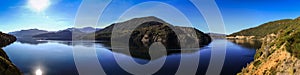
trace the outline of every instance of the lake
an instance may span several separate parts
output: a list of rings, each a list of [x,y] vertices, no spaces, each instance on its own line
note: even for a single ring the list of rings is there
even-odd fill
[[[13,63],[26,75],[34,75],[37,71],[41,71],[45,75],[78,75],[73,56],[73,46],[79,46],[85,48],[96,47],[96,52],[98,56],[99,61],[105,72],[109,75],[131,75],[121,68],[116,62],[114,58],[113,53],[124,56],[124,59],[128,59],[133,58],[137,62],[141,64],[145,64],[145,63],[149,62],[147,55],[144,56],[143,53],[137,54],[132,57],[121,52],[123,51],[117,52],[111,51],[109,46],[104,43],[96,43],[87,41],[83,42],[73,42],[76,45],[72,45],[71,41],[33,41],[35,42],[29,41],[18,41],[4,48]],[[233,40],[219,39],[215,39],[211,43],[226,43],[226,55],[224,65],[221,74],[224,75],[234,75],[240,71],[244,67],[249,63],[255,59],[253,59],[256,49],[260,47],[260,42],[254,41],[256,42],[250,41]],[[166,57],[165,63],[161,69],[156,73],[154,73],[158,75],[175,74],[177,70],[180,60],[181,54],[177,52],[169,53],[167,56],[160,56],[162,57]],[[197,74],[205,74],[206,70],[207,70],[211,55],[211,44],[203,47],[201,49],[184,53],[181,55],[188,55],[192,56],[200,53],[200,59]],[[158,57],[157,60],[162,59]],[[218,47],[219,44],[215,44],[218,46],[214,46]]]

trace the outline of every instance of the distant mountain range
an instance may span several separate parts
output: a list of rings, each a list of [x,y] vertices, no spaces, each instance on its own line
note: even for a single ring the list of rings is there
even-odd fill
[[[17,40],[25,40],[19,42],[28,42],[32,43],[39,42],[33,40],[95,40],[102,41],[103,45],[111,47],[111,42],[116,42],[121,48],[115,51],[120,53],[124,52],[123,47],[128,45],[124,44],[128,42],[131,51],[134,57],[137,57],[145,59],[150,59],[149,53],[149,49],[153,44],[158,42],[164,46],[168,54],[184,52],[191,52],[189,51],[173,50],[176,49],[185,49],[194,51],[194,50],[199,50],[198,48],[209,44],[212,40],[210,36],[194,28],[190,27],[186,27],[174,26],[158,18],[153,16],[147,17],[134,18],[127,21],[112,24],[108,26],[103,29],[94,28],[90,27],[82,28],[70,28],[63,30],[52,32],[41,30],[35,29],[23,30],[9,33],[19,37],[24,37],[26,34],[26,38],[20,38]],[[117,38],[117,40],[112,40],[112,32],[115,27],[120,29],[115,30],[117,35],[113,38]],[[154,51],[159,53],[163,50],[157,50]],[[32,40],[27,40],[25,39],[34,39]],[[194,32],[196,34],[190,34]],[[130,38],[125,38],[127,36]]]
[[[70,28],[63,30],[55,32],[51,32],[37,35],[33,36],[34,38],[46,40],[72,40],[72,37],[80,37],[86,35],[90,33],[92,33],[101,29],[98,28],[86,27],[84,28]]]
[[[15,36],[18,38],[31,38],[33,36],[41,34],[47,33],[49,32],[45,30],[33,29],[27,29],[29,30],[24,30],[7,33]]]
[[[95,32],[96,31],[101,30],[100,28],[86,27],[82,28],[69,28],[67,29],[54,32],[46,31],[47,30],[32,29],[17,31],[8,33],[15,36],[18,38],[22,38],[24,41],[24,38],[29,39],[36,39],[53,40],[72,40],[72,33],[75,33],[82,36],[83,35],[84,35]]]
[[[72,40],[72,38],[76,40],[96,40],[107,41],[111,42],[111,38],[113,27],[117,27],[121,29],[117,30],[116,29],[117,38],[122,39],[122,40],[116,41],[121,43],[126,41],[127,40],[123,40],[129,31],[132,31],[132,33],[129,40],[130,41],[130,45],[134,47],[144,47],[148,49],[152,43],[156,42],[160,42],[166,46],[168,48],[178,48],[181,46],[179,45],[184,45],[190,48],[196,47],[200,47],[199,46],[195,46],[197,43],[201,46],[209,44],[211,41],[211,37],[208,35],[194,28],[188,27],[184,27],[174,26],[158,18],[153,16],[148,16],[150,17],[146,17],[136,18],[123,22],[111,24],[111,25],[106,27],[103,29],[94,28],[90,27],[80,28],[69,28],[67,29],[54,32],[51,32],[43,30],[34,29],[24,30],[9,33],[18,37],[24,37],[28,39],[49,40]],[[139,26],[137,28],[133,28],[134,26],[135,25]],[[184,42],[187,44],[179,44],[182,43]],[[189,34],[192,33],[195,32],[195,34]],[[195,42],[198,40],[200,42]],[[130,28],[132,29],[127,29]]]
[[[206,33],[212,38],[217,39],[221,39],[226,38],[226,34],[216,33]]]
[[[83,28],[70,28],[66,29],[66,30],[78,32],[88,33],[92,33],[97,31],[100,30],[101,30],[101,28],[97,28],[89,27],[85,27]]]
[[[33,36],[34,38],[46,40],[72,40],[72,33],[75,33],[67,29],[65,30],[63,30],[55,32],[51,32],[37,35]],[[75,32],[78,33],[83,33],[81,32]]]

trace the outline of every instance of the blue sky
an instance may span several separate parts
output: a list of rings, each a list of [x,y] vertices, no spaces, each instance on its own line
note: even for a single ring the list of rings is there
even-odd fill
[[[43,7],[38,10],[34,3],[30,3],[31,0],[0,0],[0,31],[4,32],[8,32],[26,29],[38,28],[44,30],[55,31],[73,27],[74,20],[79,6],[82,1],[80,0],[49,0],[48,5]],[[185,25],[189,22],[196,28],[204,32],[209,32],[208,27],[203,18],[201,14],[197,9],[190,1],[186,0],[153,0],[151,1],[162,2],[166,4],[161,4],[153,2],[146,3],[142,5],[139,4],[150,0],[113,0],[107,7],[104,11],[97,26],[97,27],[101,28],[113,23],[128,20],[128,19],[136,17],[149,16],[156,16],[174,25],[179,25],[177,26]],[[226,31],[224,33],[228,34],[242,30],[247,28],[254,27],[267,22],[282,19],[292,19],[300,16],[300,1],[296,0],[215,0],[222,14],[225,23]],[[179,17],[181,15],[176,15],[176,10],[180,11],[183,15],[187,17],[189,21],[184,20],[186,19]],[[131,14],[124,15],[122,19],[118,21],[118,18],[123,15],[126,11]],[[46,0],[40,0],[43,1],[48,1]],[[130,9],[134,11],[130,11]]]

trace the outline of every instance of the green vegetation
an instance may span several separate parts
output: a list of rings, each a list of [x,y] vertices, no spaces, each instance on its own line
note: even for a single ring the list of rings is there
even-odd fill
[[[254,62],[254,66],[256,66],[256,67],[262,63],[259,59],[258,61],[256,61]]]
[[[273,67],[270,69],[270,73],[272,74],[269,75],[276,75],[276,69],[277,68]]]
[[[285,29],[283,29],[282,34],[278,37],[280,37],[278,41],[278,45],[281,45],[285,43],[285,46],[288,52],[289,52],[296,57],[300,59],[300,21],[298,20],[296,20],[294,24],[289,27]]]
[[[257,49],[256,55],[255,53],[254,59],[257,59],[263,54],[262,51],[258,50]]]
[[[260,49],[258,49],[254,57],[256,59],[249,65],[253,65],[254,66],[249,66],[244,69],[243,69],[241,73],[238,74],[243,75],[263,75],[265,74],[270,75],[285,74],[294,75],[294,74],[298,75],[299,73],[299,69],[295,67],[299,67],[299,63],[298,62],[300,58],[300,17],[298,18],[293,20],[289,19],[276,21],[264,24],[260,26],[253,28],[245,30],[229,35],[230,36],[256,36],[256,38],[260,39],[262,38],[263,43]],[[292,57],[285,52],[289,52],[293,57]],[[296,57],[297,59],[293,58]]]
[[[262,38],[270,34],[275,33],[273,34],[278,34],[278,38],[276,38],[276,42],[271,44],[272,45],[276,45],[277,48],[279,48],[283,45],[285,44],[285,46],[288,52],[289,52],[296,57],[300,59],[300,18],[296,18],[298,19],[287,19],[275,21],[267,23],[264,24],[257,27],[252,28],[240,31],[241,32],[234,33],[228,36],[256,36],[256,38]],[[255,58],[258,58],[261,53],[257,52],[259,53],[255,55]]]
[[[211,37],[208,35],[194,28],[190,27],[186,27],[174,26],[158,18],[151,16],[150,17],[146,17],[136,18],[126,21],[118,23],[115,23],[109,26],[105,27],[105,28],[94,33],[89,34],[86,36],[81,37],[81,39],[94,39],[102,41],[113,42],[124,43],[128,42],[128,41],[124,39],[129,37],[129,43],[131,47],[143,48],[147,48],[151,46],[153,44],[151,43],[160,42],[167,47],[166,48],[168,49],[179,49],[181,44],[185,45],[188,48],[192,48],[199,47],[207,45],[211,42]],[[117,35],[119,36],[112,36],[112,34]],[[196,33],[194,34],[187,34],[189,33]],[[200,46],[194,46],[198,44]]]
[[[267,23],[261,25],[257,27],[252,28],[243,30],[242,31],[231,34],[228,36],[256,36],[256,38],[262,38],[267,35],[270,34],[274,33],[275,34],[282,29],[284,29],[288,27],[293,23],[294,23],[294,20],[290,19],[283,19],[285,20],[280,20]]]
[[[277,33],[279,34],[277,40],[276,38],[275,46],[276,44],[277,48],[279,48],[283,45],[285,44],[286,50],[292,54],[294,56],[300,59],[300,20],[298,19],[294,19],[296,20],[292,20],[284,22],[278,22],[284,26],[280,26],[277,28],[281,28]]]

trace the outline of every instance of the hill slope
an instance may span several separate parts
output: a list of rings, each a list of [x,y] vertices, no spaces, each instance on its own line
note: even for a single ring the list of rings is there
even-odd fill
[[[255,56],[255,60],[249,64],[246,68],[244,68],[240,74],[243,75],[251,75],[255,74],[262,75],[273,75],[277,74],[282,75],[280,74],[287,75],[299,75],[300,73],[300,24],[300,19],[298,18],[293,20],[289,20],[289,22],[286,22],[280,23],[285,25],[287,27],[284,27],[276,32],[276,35],[266,35],[263,40],[263,44],[261,48],[256,52]],[[277,23],[272,23],[275,24]]]
[[[123,37],[128,36],[125,34],[131,31],[133,32],[131,33],[129,41],[130,41],[130,45],[136,47],[149,47],[152,43],[156,42],[160,42],[166,46],[168,48],[178,48],[180,44],[179,40],[178,39],[185,42],[189,42],[189,43],[184,45],[191,46],[192,46],[196,43],[198,43],[200,46],[209,44],[211,42],[211,38],[206,34],[194,28],[188,27],[180,27],[171,25],[160,19],[156,17],[152,16],[148,17],[135,18],[124,22],[118,23],[113,24],[95,33],[85,37],[83,37],[84,39],[89,38],[94,38],[94,34],[95,34],[95,39],[98,40],[111,41],[111,36],[113,28],[117,26],[120,30],[116,30],[117,38],[119,38],[123,39]],[[139,25],[133,30],[129,30],[126,28],[132,29],[134,28],[134,25]],[[188,35],[186,34],[191,33],[193,32],[194,30],[196,34]],[[120,40],[117,42],[127,42],[124,40]],[[178,32],[173,31],[172,29],[178,30],[176,31]],[[195,40],[198,40],[199,42],[195,42]]]
[[[72,31],[68,30],[61,30],[63,31],[52,32],[41,34],[33,36],[34,38],[46,40],[72,40]]]
[[[211,38],[218,39],[222,39],[226,38],[226,34],[214,33],[207,33]]]
[[[24,30],[12,32],[8,33],[15,36],[18,38],[32,38],[32,36],[40,34],[46,33],[49,31],[35,29],[31,29],[27,30]]]
[[[262,38],[267,35],[270,34],[274,33],[274,34],[278,33],[278,31],[286,28],[295,23],[294,20],[290,19],[282,19],[284,20],[280,20],[266,23],[261,25],[257,27],[247,29],[231,34],[227,36],[256,36],[256,38]]]
[[[97,30],[101,30],[99,29],[90,27],[86,27],[84,28],[70,28],[63,30],[62,30],[55,32],[50,32],[36,35],[32,36],[36,39],[51,40],[72,40],[72,37],[78,37],[86,35],[90,33],[92,33],[96,31]]]

